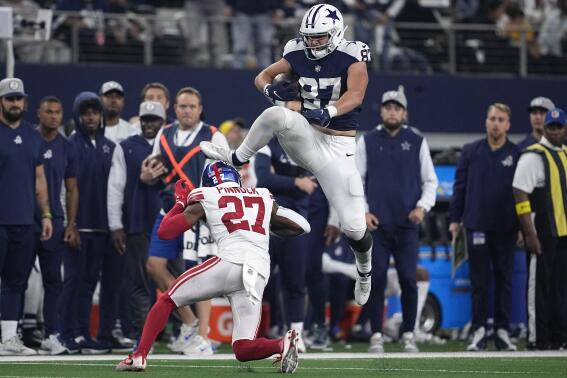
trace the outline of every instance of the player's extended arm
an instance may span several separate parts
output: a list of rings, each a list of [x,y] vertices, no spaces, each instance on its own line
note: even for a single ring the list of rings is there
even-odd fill
[[[173,239],[181,235],[195,225],[205,214],[203,207],[200,203],[194,203],[185,208],[180,202],[177,202],[173,208],[169,211],[163,219],[157,232],[158,238],[164,240],[168,240]]]
[[[173,239],[179,236],[196,224],[199,219],[204,218],[205,214],[203,207],[199,202],[193,202],[188,204],[188,200],[191,190],[188,184],[185,180],[181,179],[176,182],[175,189],[175,198],[176,202],[174,206],[165,216],[161,222],[157,232],[158,238],[165,240]]]
[[[337,114],[331,117],[338,116],[348,113],[362,104],[368,83],[368,76],[366,62],[357,62],[350,65],[348,70],[347,89],[339,99],[333,106],[337,109]]]
[[[310,232],[310,225],[304,217],[292,210],[283,207],[274,202],[272,210],[270,226],[272,232],[281,237],[290,237],[299,236]]]
[[[257,89],[263,94],[266,85],[271,84],[273,80],[278,74],[283,73],[288,73],[292,72],[292,68],[288,61],[284,58],[281,58],[280,60],[272,64],[260,72],[256,77],[254,82]]]

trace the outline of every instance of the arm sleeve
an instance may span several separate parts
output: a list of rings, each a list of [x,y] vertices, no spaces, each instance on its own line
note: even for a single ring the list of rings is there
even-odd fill
[[[181,235],[186,231],[190,229],[193,225],[189,224],[186,219],[184,213],[184,207],[181,203],[176,203],[170,211],[166,214],[162,220],[158,229],[157,234],[158,238],[162,240],[170,240],[175,238]]]
[[[455,181],[453,187],[453,195],[450,202],[450,207],[449,216],[450,222],[460,222],[464,212],[465,198],[469,161],[469,150],[465,145],[455,173]]]
[[[107,208],[109,227],[111,231],[114,231],[123,228],[122,217],[122,208],[124,200],[124,191],[127,177],[126,176],[126,165],[123,151],[120,144],[117,144],[113,152],[112,163],[109,175],[107,193]]]
[[[303,229],[303,234],[308,234],[311,230],[309,222],[302,216],[296,212],[282,206],[279,206],[276,215],[286,218],[292,221],[298,225]]]
[[[256,174],[258,187],[264,187],[275,193],[288,191],[295,189],[295,178],[276,174],[272,172],[271,156],[271,152],[267,146],[263,148],[256,154],[254,162],[254,169]]]
[[[422,193],[421,197],[418,201],[416,207],[422,207],[428,212],[435,205],[437,186],[438,188],[438,179],[435,172],[428,145],[425,138],[424,138],[421,146],[419,158],[420,158],[420,167],[422,187]]]
[[[364,187],[366,182],[367,164],[367,157],[366,150],[365,141],[364,137],[360,137],[358,141],[356,150],[355,157],[356,166],[361,176],[363,185]],[[366,188],[364,188],[365,193],[365,197],[364,199],[366,212],[368,212],[369,208],[366,197]]]
[[[152,155],[161,155],[160,139],[162,134],[163,134],[163,126],[158,132],[155,139],[154,144],[153,143]]]
[[[539,182],[545,180],[545,176],[544,172],[545,168],[543,162],[542,157],[535,153],[528,152],[521,155],[517,165],[513,180],[512,187],[529,194],[537,187]]]

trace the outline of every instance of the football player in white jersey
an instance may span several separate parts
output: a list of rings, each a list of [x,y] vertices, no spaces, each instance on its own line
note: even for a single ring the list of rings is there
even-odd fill
[[[361,42],[344,40],[343,18],[339,10],[329,4],[318,4],[309,9],[303,17],[300,29],[301,38],[292,39],[286,44],[282,58],[262,71],[255,79],[256,88],[273,101],[288,101],[297,99],[297,86],[287,81],[271,84],[275,77],[281,73],[293,74],[299,77],[301,112],[295,112],[285,107],[276,106],[268,108],[257,118],[240,147],[234,152],[207,142],[201,142],[200,146],[204,154],[211,158],[230,162],[236,166],[242,165],[275,136],[287,154],[298,164],[315,175],[332,207],[337,211],[342,230],[355,254],[359,277],[355,286],[355,298],[358,304],[366,304],[370,291],[372,238],[366,227],[363,185],[355,164],[354,154],[356,149],[355,134],[358,127],[358,116],[368,83],[368,77],[366,63],[370,61],[370,51],[367,45]]]
[[[266,188],[241,188],[240,176],[234,167],[218,160],[205,166],[202,179],[203,187],[191,191],[183,180],[177,181],[175,192],[176,204],[163,219],[158,232],[160,239],[172,239],[189,229],[201,219],[206,220],[218,245],[218,255],[195,267],[188,270],[177,279],[168,291],[161,296],[148,314],[137,351],[126,358],[117,365],[116,369],[120,371],[145,371],[147,355],[157,335],[163,330],[172,311],[181,306],[225,295],[231,304],[233,315],[232,347],[237,359],[243,361],[262,359],[274,355],[280,355],[282,373],[293,373],[298,365],[297,343],[299,338],[297,331],[290,329],[282,339],[255,338],[260,323],[262,295],[270,273],[269,240],[270,232],[287,237],[296,236],[310,232],[309,223],[301,215],[277,205]]]

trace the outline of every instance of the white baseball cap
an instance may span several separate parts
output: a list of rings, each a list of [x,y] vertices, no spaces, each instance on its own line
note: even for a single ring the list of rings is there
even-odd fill
[[[407,100],[405,95],[403,92],[399,91],[391,90],[393,91],[388,91],[383,94],[381,104],[383,105],[386,103],[391,102],[395,102],[400,105],[405,109],[407,109]]]
[[[161,103],[152,101],[147,101],[140,104],[139,115],[139,117],[147,116],[150,115],[158,117],[165,120],[166,118],[165,111]]]
[[[21,79],[15,78],[6,78],[0,81],[0,97],[21,96],[27,97],[27,95],[24,91],[24,85]]]

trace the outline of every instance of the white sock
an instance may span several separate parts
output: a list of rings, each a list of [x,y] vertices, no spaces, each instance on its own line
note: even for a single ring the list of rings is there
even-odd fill
[[[12,338],[16,336],[17,336],[17,329],[18,321],[8,321],[2,320],[4,321],[0,321],[0,325],[2,334],[2,341],[3,343]]]
[[[427,297],[430,284],[429,281],[417,281],[417,290],[418,294],[417,303],[417,307],[415,327],[416,332],[420,328],[419,321],[420,320],[422,311],[426,302]]]
[[[290,325],[291,329],[296,330],[301,336],[303,329],[303,327],[304,323],[302,322],[292,322]]]

